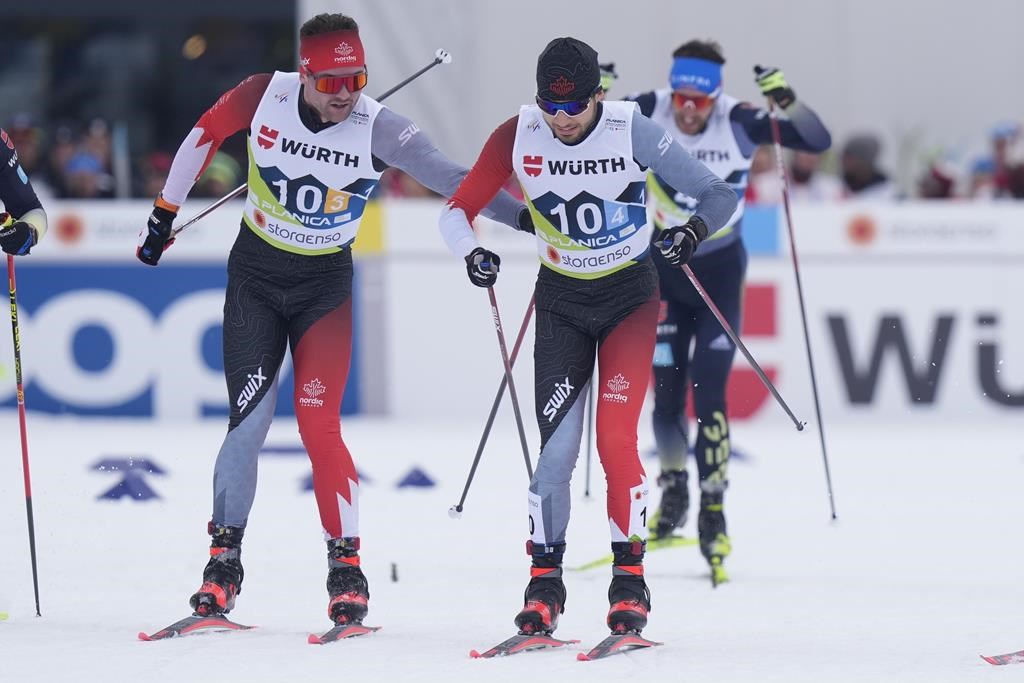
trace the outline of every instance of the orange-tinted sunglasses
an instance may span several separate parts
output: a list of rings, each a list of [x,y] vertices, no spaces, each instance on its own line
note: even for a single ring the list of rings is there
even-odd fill
[[[313,80],[315,90],[321,93],[328,94],[336,94],[340,92],[343,87],[352,93],[360,91],[367,85],[368,79],[368,74],[365,70],[354,74],[341,76],[334,76],[330,75],[322,76],[315,76],[307,71],[307,75]]]
[[[673,102],[675,107],[680,109],[685,107],[689,103],[697,110],[702,111],[712,106],[716,98],[709,95],[700,95],[694,96],[685,94],[678,92],[673,92]]]

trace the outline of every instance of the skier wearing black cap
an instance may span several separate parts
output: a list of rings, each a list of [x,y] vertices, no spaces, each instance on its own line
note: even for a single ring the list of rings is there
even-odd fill
[[[522,634],[552,633],[567,597],[561,575],[570,504],[570,479],[579,451],[588,384],[598,364],[597,446],[608,484],[607,508],[614,559],[607,622],[614,633],[639,632],[646,626],[651,597],[643,576],[648,485],[637,451],[637,426],[646,390],[654,348],[659,295],[657,274],[648,254],[652,238],[645,207],[645,174],[648,166],[699,200],[697,209],[687,222],[662,233],[658,246],[668,261],[684,264],[702,240],[724,224],[737,205],[733,190],[675,143],[671,134],[641,115],[633,103],[604,102],[597,55],[591,47],[571,37],[551,41],[538,59],[536,104],[530,104],[496,129],[440,218],[441,231],[453,252],[465,258],[472,283],[487,288],[496,282],[500,257],[478,245],[469,223],[515,172],[532,215],[541,265],[536,285],[535,393],[542,450],[529,489],[531,577],[516,624]]]

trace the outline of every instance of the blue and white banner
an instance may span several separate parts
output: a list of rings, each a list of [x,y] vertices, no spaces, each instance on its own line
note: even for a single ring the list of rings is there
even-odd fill
[[[190,418],[228,415],[228,399],[223,375],[222,326],[226,273],[224,265],[181,265],[169,258],[155,269],[136,263],[35,264],[24,258],[17,262],[18,297],[26,403],[31,410],[58,414]],[[5,382],[0,386],[0,405],[14,406],[13,353],[5,353],[0,362]],[[343,414],[358,411],[358,341],[353,348],[353,368],[342,407]],[[277,414],[295,414],[290,397],[292,385],[290,362],[286,357]]]

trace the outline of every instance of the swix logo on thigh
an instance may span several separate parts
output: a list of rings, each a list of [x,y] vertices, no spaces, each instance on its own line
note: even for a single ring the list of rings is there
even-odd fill
[[[303,390],[306,396],[299,399],[299,405],[302,407],[309,407],[318,408],[324,406],[324,401],[318,397],[326,392],[326,386],[317,378],[303,385]]]
[[[249,403],[263,385],[267,378],[262,374],[262,367],[258,367],[254,374],[248,374],[248,381],[244,387],[236,400],[236,404],[239,408],[239,412],[243,412],[248,407]]]
[[[544,406],[543,413],[548,419],[548,423],[552,422],[558,410],[564,403],[574,388],[567,377],[563,381],[555,383],[555,390]]]

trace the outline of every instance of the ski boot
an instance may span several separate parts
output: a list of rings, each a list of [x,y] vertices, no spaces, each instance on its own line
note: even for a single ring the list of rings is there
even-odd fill
[[[562,578],[562,564],[565,548],[565,543],[542,546],[527,541],[527,552],[532,556],[531,579],[524,593],[524,606],[515,618],[514,622],[521,635],[550,634],[556,629],[559,616],[564,610],[566,592]]]
[[[615,542],[611,544],[613,555],[613,574],[608,593],[610,607],[607,618],[607,623],[613,634],[640,633],[647,623],[647,617],[651,607],[650,592],[645,582],[643,560],[647,542],[639,541]]]
[[[347,537],[327,540],[329,569],[327,581],[327,588],[330,598],[328,609],[328,616],[336,625],[349,624],[360,624],[367,614],[369,594],[367,581],[360,567],[360,559],[358,552],[360,545],[358,537]]]
[[[661,501],[658,509],[651,519],[649,528],[655,539],[670,537],[675,529],[684,525],[687,519],[689,503],[688,478],[688,470],[676,470],[662,471],[656,481],[662,489]]]
[[[189,602],[195,613],[201,616],[223,615],[230,612],[240,591],[244,573],[240,560],[241,544],[244,528],[219,525],[210,522],[208,532],[212,538],[210,549],[210,558],[203,572],[203,584],[197,592],[191,596]]]
[[[700,511],[698,517],[698,527],[701,552],[710,565],[712,586],[715,587],[730,580],[722,562],[731,553],[731,542],[726,531],[726,525],[723,509],[724,492],[702,492],[701,496]]]

